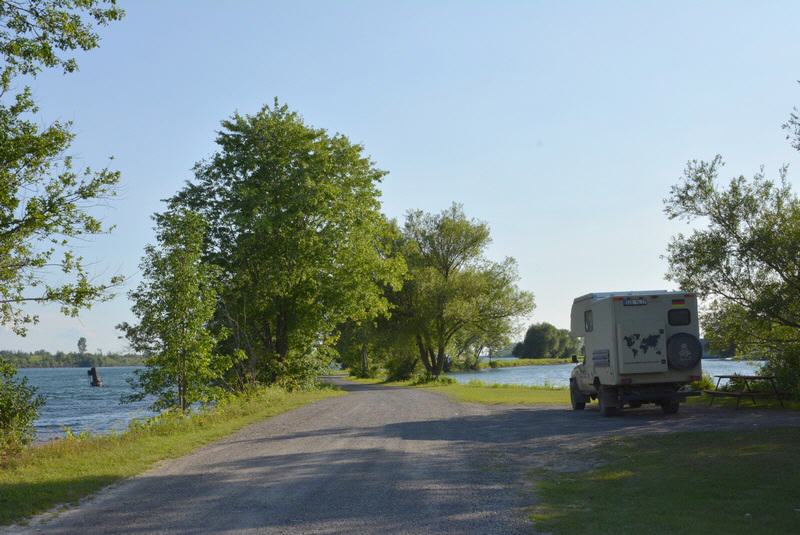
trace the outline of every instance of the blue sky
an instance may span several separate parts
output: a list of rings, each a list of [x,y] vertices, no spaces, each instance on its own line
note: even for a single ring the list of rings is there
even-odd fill
[[[42,122],[72,119],[77,138],[71,151],[81,163],[101,168],[111,154],[124,179],[121,195],[102,215],[117,231],[81,245],[81,252],[100,275],[127,274],[129,288],[138,282],[138,264],[144,245],[153,240],[150,215],[190,177],[192,164],[212,154],[219,122],[234,112],[251,113],[277,97],[301,113],[309,124],[342,133],[363,144],[378,166],[391,172],[382,184],[384,212],[399,219],[410,208],[438,211],[457,200],[469,215],[490,223],[494,240],[489,253],[495,258],[513,256],[518,260],[522,287],[536,293],[537,308],[531,319],[568,327],[572,298],[591,291],[666,288],[664,253],[669,237],[685,227],[664,217],[661,203],[689,160],[724,155],[727,173],[751,175],[763,165],[771,177],[782,163],[790,163],[790,180],[800,188],[796,167],[800,160],[780,127],[800,98],[800,41],[797,37],[800,4],[793,2],[394,2],[120,1],[128,13],[123,21],[102,30],[102,47],[79,57],[80,71],[75,74],[46,73],[33,83]],[[78,336],[87,336],[91,350],[125,349],[113,326],[132,319],[124,288],[118,297],[73,319],[61,317],[55,307],[37,307],[42,321],[24,339],[0,331],[0,348],[74,350]]]

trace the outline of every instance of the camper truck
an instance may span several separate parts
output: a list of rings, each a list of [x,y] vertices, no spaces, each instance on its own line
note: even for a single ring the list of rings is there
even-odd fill
[[[582,410],[591,399],[598,399],[601,414],[608,417],[616,414],[626,405],[635,409],[645,403],[659,404],[665,414],[675,414],[687,396],[697,394],[687,386],[702,377],[701,362],[702,348],[699,338],[696,296],[692,293],[659,291],[591,293],[574,299],[571,313],[571,334],[583,340],[582,362],[572,370],[570,381],[571,404],[574,410]]]

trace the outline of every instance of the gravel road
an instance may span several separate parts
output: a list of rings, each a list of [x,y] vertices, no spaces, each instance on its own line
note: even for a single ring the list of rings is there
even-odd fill
[[[10,528],[10,533],[268,533],[283,534],[382,533],[443,533],[509,534],[534,532],[526,518],[525,510],[535,499],[526,477],[532,467],[571,470],[587,467],[595,441],[607,435],[775,425],[800,425],[800,413],[684,407],[679,415],[664,416],[654,408],[634,409],[617,418],[601,418],[595,409],[575,413],[563,407],[551,408],[497,406],[453,403],[443,396],[419,390],[358,385],[331,378],[350,391],[350,395],[327,399],[261,422],[184,457],[159,464],[148,472],[109,488],[79,506],[59,513],[40,516],[27,526]]]

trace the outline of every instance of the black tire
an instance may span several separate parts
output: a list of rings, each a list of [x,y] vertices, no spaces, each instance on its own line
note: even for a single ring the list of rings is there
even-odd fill
[[[640,401],[631,401],[630,403],[629,401],[629,406],[634,409],[639,408],[642,406],[642,402]]]
[[[692,369],[699,363],[702,356],[702,346],[700,342],[694,335],[687,333],[676,333],[667,340],[667,358],[669,367],[680,371],[684,371]]]
[[[674,414],[678,413],[680,405],[680,400],[676,399],[669,400],[663,400],[661,403],[662,412],[665,414]]]
[[[619,413],[619,409],[616,405],[610,405],[609,401],[616,398],[616,392],[612,389],[608,389],[601,387],[599,394],[598,392],[599,407],[601,415],[605,417],[611,417],[615,416]]]
[[[570,390],[571,406],[573,410],[583,410],[586,404],[585,397],[578,389],[575,379],[570,379]]]

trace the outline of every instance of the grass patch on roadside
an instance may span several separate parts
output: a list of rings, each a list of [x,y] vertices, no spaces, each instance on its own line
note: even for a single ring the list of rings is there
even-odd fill
[[[569,390],[564,388],[537,386],[487,384],[476,380],[466,384],[452,384],[428,386],[422,385],[417,387],[425,390],[442,393],[455,400],[465,402],[491,404],[536,405],[542,404],[557,405],[569,405]]]
[[[739,409],[777,409],[800,410],[800,401],[783,399],[783,408],[780,403],[777,399],[771,398],[757,397],[755,406],[751,399],[744,397],[739,404]],[[732,397],[716,397],[711,408],[716,407],[736,408],[737,399]],[[710,406],[712,397],[705,395],[686,398],[689,405],[703,406]]]
[[[666,534],[685,533],[795,533],[800,517],[800,459],[796,446],[800,441],[800,427],[741,431],[699,432],[652,435],[612,440],[592,449],[606,465],[587,472],[566,473],[542,472],[537,474],[537,503],[532,516],[538,530],[559,534],[605,534],[628,533]]]
[[[233,398],[221,404],[215,409],[185,417],[173,414],[165,415],[145,423],[133,423],[126,433],[92,436],[81,436],[58,440],[28,449],[8,464],[0,468],[0,525],[14,522],[47,510],[59,504],[70,504],[108,485],[146,470],[158,461],[183,455],[198,447],[228,435],[250,424],[324,398],[345,394],[330,387],[308,392],[288,392],[275,388],[265,388],[245,396]]]
[[[489,384],[475,380],[465,384],[456,383],[446,384],[428,384],[414,385],[409,381],[388,382],[380,378],[358,378],[350,376],[348,380],[364,384],[374,384],[388,386],[396,386],[421,389],[444,394],[457,401],[465,402],[491,404],[536,405],[542,404],[563,405],[569,405],[569,389],[557,387]]]
[[[570,358],[518,358],[520,359],[506,360],[494,360],[490,362],[479,362],[479,369],[500,368],[525,366],[546,365],[568,364],[572,362]]]

